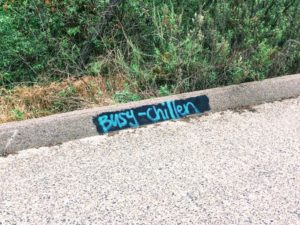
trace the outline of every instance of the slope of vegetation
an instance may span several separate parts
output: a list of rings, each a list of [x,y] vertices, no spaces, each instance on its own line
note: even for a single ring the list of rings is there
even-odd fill
[[[153,96],[197,90],[206,88],[251,81],[287,74],[300,72],[300,0],[294,0],[225,0],[218,1],[204,0],[76,0],[0,0],[0,84],[2,88],[11,89],[20,85],[46,84],[55,81],[86,76],[117,77],[125,82],[124,90],[115,94],[119,101],[128,101]]]

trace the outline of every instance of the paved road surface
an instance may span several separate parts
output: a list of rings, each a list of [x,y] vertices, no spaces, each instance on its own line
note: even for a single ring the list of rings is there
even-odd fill
[[[76,225],[103,224],[210,224],[215,225],[242,224],[270,224],[295,225],[300,224],[300,98],[258,106],[246,112],[226,112],[175,122],[167,122],[159,125],[121,132],[112,136],[99,136],[66,143],[60,146],[22,151],[17,155],[12,155],[6,158],[0,158],[0,224],[6,225],[15,224],[72,224]]]

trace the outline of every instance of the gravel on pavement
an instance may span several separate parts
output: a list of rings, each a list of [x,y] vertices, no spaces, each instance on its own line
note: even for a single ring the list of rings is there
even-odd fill
[[[59,146],[30,149],[0,159],[0,225],[19,224],[72,224],[76,225],[107,224],[208,224],[216,225],[241,224],[300,225],[300,98],[258,105],[252,108],[210,114],[200,117],[194,117],[174,122],[167,122],[131,130],[125,130],[114,134],[92,137],[65,143]]]

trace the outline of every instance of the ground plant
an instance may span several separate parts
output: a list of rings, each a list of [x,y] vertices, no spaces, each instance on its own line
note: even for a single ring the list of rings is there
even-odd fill
[[[218,1],[204,0],[95,0],[0,0],[0,85],[2,89],[11,90],[21,85],[28,87],[73,79],[78,80],[85,76],[101,77],[105,79],[113,76],[123,84],[124,89],[117,92],[112,91],[117,89],[107,84],[108,91],[112,89],[111,96],[117,102],[127,102],[155,96],[164,96],[172,94],[252,81],[288,74],[300,72],[300,0],[222,0]],[[62,90],[58,96],[65,99],[79,94],[69,86],[67,90]],[[11,110],[18,120],[24,118],[24,113],[18,109]],[[64,111],[64,101],[58,101],[54,107],[58,111]]]

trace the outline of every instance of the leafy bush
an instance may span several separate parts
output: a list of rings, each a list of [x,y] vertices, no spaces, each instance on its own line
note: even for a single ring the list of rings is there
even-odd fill
[[[0,84],[11,84],[14,82],[24,82],[31,81],[35,80],[36,76],[43,71],[43,67],[41,58],[39,58],[44,49],[36,39],[31,39],[20,31],[19,31],[17,26],[13,22],[13,18],[6,15],[0,11],[0,53],[1,51],[0,60]]]
[[[123,74],[129,82],[125,95],[136,91],[145,96],[196,90],[216,86],[251,81],[300,71],[300,2],[296,0],[267,0],[249,1],[223,0],[219,1],[197,0],[134,0],[101,0],[97,1],[83,0],[38,0],[34,1],[24,0],[15,1],[1,0],[3,7],[0,11],[0,49],[1,53],[0,72],[0,85],[8,86],[20,82],[40,82],[72,76],[80,76],[86,74],[109,76],[111,74]],[[117,8],[111,7],[113,3],[118,4]]]

